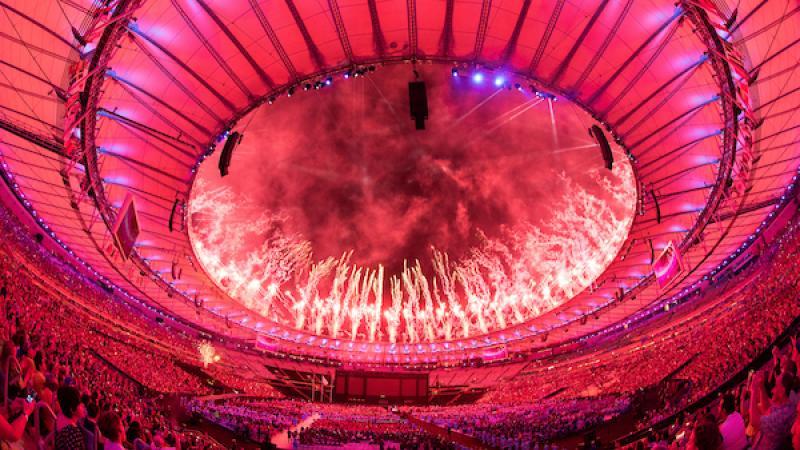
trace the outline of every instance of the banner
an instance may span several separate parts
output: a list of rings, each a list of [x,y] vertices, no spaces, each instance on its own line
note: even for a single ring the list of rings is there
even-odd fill
[[[131,253],[140,232],[140,227],[133,197],[128,192],[122,206],[119,210],[114,224],[112,228],[112,235],[114,243],[120,252],[123,260],[127,260]]]
[[[484,362],[488,362],[500,360],[507,358],[508,355],[507,350],[505,345],[501,345],[503,346],[489,348],[482,351],[481,357]]]
[[[655,261],[652,266],[659,285],[662,288],[667,285],[683,271],[683,267],[679,252],[671,241],[670,241]]]
[[[279,348],[279,344],[275,341],[262,335],[258,335],[256,342],[256,348],[261,350],[272,351],[277,351]]]

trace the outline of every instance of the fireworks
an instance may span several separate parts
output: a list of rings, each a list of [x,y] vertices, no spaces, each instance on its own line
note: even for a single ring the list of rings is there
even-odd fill
[[[206,341],[202,341],[202,342],[198,344],[198,350],[200,354],[200,358],[202,363],[203,363],[204,367],[208,367],[208,365],[220,361],[220,356],[216,354],[216,350],[210,342]]]
[[[634,213],[637,186],[628,160],[622,157],[611,172],[601,168],[597,147],[585,136],[589,117],[567,102],[556,108],[542,97],[513,92],[475,89],[453,82],[451,76],[437,77],[437,67],[419,68],[426,75],[431,109],[437,111],[423,135],[407,128],[412,124],[398,121],[396,112],[407,106],[407,74],[402,66],[384,67],[380,76],[361,78],[313,96],[299,96],[277,108],[265,108],[255,111],[229,177],[219,179],[211,166],[201,167],[188,205],[190,239],[197,258],[216,285],[247,309],[285,327],[340,340],[412,344],[472,337],[520,324],[559,306],[592,284],[610,264],[625,241]]]
[[[312,244],[301,235],[285,232],[289,218],[285,212],[260,210],[251,199],[236,198],[228,188],[208,189],[199,178],[190,205],[192,245],[197,256],[214,281],[228,294],[249,309],[273,321],[305,331],[334,338],[374,342],[379,341],[415,343],[475,336],[523,322],[550,310],[566,301],[590,285],[611,262],[624,242],[632,219],[635,185],[630,164],[621,163],[611,172],[596,172],[593,178],[604,194],[602,198],[562,174],[557,178],[567,186],[555,203],[561,207],[542,223],[521,223],[504,230],[501,237],[484,237],[459,260],[451,260],[447,253],[431,247],[431,273],[426,273],[420,261],[404,261],[402,272],[387,274],[382,265],[363,267],[354,263],[351,250],[335,258],[314,259]],[[244,209],[252,220],[233,223],[228,218],[242,215]],[[611,203],[625,205],[624,214],[615,213]]]

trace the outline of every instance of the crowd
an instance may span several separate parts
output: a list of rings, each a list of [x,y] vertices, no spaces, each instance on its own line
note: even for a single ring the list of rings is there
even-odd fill
[[[309,449],[317,447],[336,447],[354,443],[367,445],[372,448],[385,449],[449,449],[455,446],[397,417],[389,419],[379,417],[375,417],[368,420],[349,420],[345,418],[333,419],[322,418],[315,421],[308,427],[301,429],[296,437],[301,447]]]
[[[4,277],[5,289],[13,295],[8,303],[9,308],[18,308],[22,317],[38,317],[42,333],[50,333],[52,329],[59,329],[76,339],[80,339],[82,348],[94,356],[115,367],[137,383],[154,391],[165,393],[174,393],[179,392],[203,394],[209,391],[198,378],[181,369],[174,361],[174,356],[163,352],[134,335],[120,332],[113,323],[104,318],[87,313],[62,297],[39,285],[25,274],[25,267],[16,265],[7,255],[2,255],[5,268]]]
[[[163,408],[157,395],[149,395],[141,385],[106,362],[97,351],[102,343],[97,334],[86,330],[86,318],[77,315],[61,302],[49,297],[31,282],[25,282],[24,277],[7,255],[0,252],[1,280],[6,294],[2,301],[0,368],[0,383],[3,387],[2,399],[5,406],[5,416],[0,416],[0,440],[17,448],[38,448],[42,446],[60,449],[116,448],[124,442],[144,448],[176,448],[181,437],[174,423],[169,420],[168,409]],[[152,366],[151,371],[157,371],[160,367]]]
[[[114,297],[76,272],[29,239],[30,231],[15,223],[7,210],[0,208],[0,233],[3,237],[2,258],[4,276],[0,288],[9,297],[13,289],[40,300],[44,307],[53,309],[52,314],[60,320],[69,319],[64,325],[70,324],[77,335],[81,335],[88,350],[150,389],[165,393],[180,392],[202,394],[210,391],[199,378],[181,369],[175,361],[197,364],[198,354],[194,340],[187,337],[185,330],[169,327],[143,315],[142,311]]]
[[[212,449],[216,444],[201,434],[184,432],[172,418],[171,411],[161,392],[177,392],[186,379],[166,379],[177,375],[171,370],[172,364],[154,357],[155,349],[136,348],[133,335],[121,337],[118,325],[109,321],[109,316],[97,313],[97,307],[144,326],[141,318],[131,319],[136,313],[121,306],[114,307],[112,301],[85,284],[80,288],[75,284],[77,276],[51,258],[21,238],[26,231],[8,219],[7,212],[0,208],[0,371],[0,448],[37,449],[120,449],[124,447],[143,449]],[[74,293],[93,303],[95,309],[90,311],[64,297],[60,289],[66,280]],[[54,284],[47,284],[45,279],[33,276],[38,273],[47,273]],[[25,260],[18,258],[18,251],[25,251]],[[177,342],[180,337],[172,336],[167,342]],[[188,391],[199,387],[192,385],[183,390]]]
[[[189,410],[258,443],[299,425],[288,437],[300,447],[309,448],[361,443],[379,448],[451,448],[448,444],[382,407],[318,404],[286,399],[266,382],[236,376],[234,369],[211,365],[204,374],[186,369],[187,364],[198,365],[196,343],[178,323],[159,325],[133,304],[118,300],[30,242],[0,208],[0,401],[0,440],[6,447],[71,449],[96,448],[209,448],[214,445],[195,434],[186,433],[175,421],[164,395],[181,394],[195,396],[213,393],[205,378],[251,397],[220,400],[193,399],[186,404]],[[529,362],[501,386],[490,386],[487,394],[475,405],[407,408],[404,412],[442,428],[468,434],[493,447],[515,449],[534,448],[592,428],[630,411],[633,397],[647,388],[659,387],[659,400],[647,411],[638,411],[640,429],[649,427],[718,388],[768,347],[800,314],[798,287],[800,272],[794,269],[800,252],[800,227],[796,224],[745,273],[718,285],[685,309],[671,312],[648,326],[635,329],[579,355],[557,356]],[[795,341],[785,349],[775,349],[771,362],[712,405],[689,416],[681,415],[672,425],[628,446],[632,449],[795,449],[800,450],[800,375],[800,352]]]
[[[231,368],[227,367],[221,368],[218,364],[213,364],[203,369],[210,379],[217,383],[238,393],[265,398],[281,398],[284,396],[268,383],[264,381],[247,378],[243,375],[244,370],[240,367]]]
[[[701,409],[690,415],[679,414],[666,429],[653,431],[645,437],[626,446],[626,450],[653,449],[742,450],[746,449],[765,450],[800,449],[800,415],[797,410],[800,405],[800,379],[797,372],[800,357],[795,337],[789,349],[773,349],[773,357],[769,364],[756,371],[751,371],[747,381],[728,392],[724,393],[709,406]]]
[[[684,448],[703,450],[731,449],[736,450],[748,448],[759,450],[800,449],[800,380],[797,369],[800,363],[797,339],[793,337],[787,348],[772,347],[772,358],[768,364],[756,371],[751,371],[746,382],[721,396],[717,401],[687,417],[680,414],[672,425],[629,445],[630,449],[661,449]],[[713,341],[695,335],[707,349],[696,362],[688,365],[676,374],[700,386],[717,387],[734,372],[742,369],[761,351],[765,349],[800,313],[797,288],[800,277],[795,267],[800,251],[800,237],[797,232],[799,226],[793,225],[769,253],[761,256],[769,263],[745,288],[735,290],[735,298],[729,300],[730,312],[713,322],[717,332]],[[706,392],[700,390],[691,397],[695,398]]]
[[[138,382],[148,388],[158,392],[181,393],[200,395],[211,393],[211,389],[207,386],[196,376],[179,367],[173,360],[172,356],[155,350],[128,337],[121,337],[111,336],[99,331],[95,331],[90,335],[92,344],[98,354],[111,364],[129,374]],[[137,361],[136,367],[131,367],[130,361]]]
[[[480,404],[445,407],[414,407],[405,409],[415,417],[444,428],[457,431],[477,438],[489,445],[499,448],[531,448],[538,444],[543,444],[612,419],[629,409],[629,401],[626,397],[602,396],[596,398],[561,400],[545,400],[534,403],[518,402],[506,405],[488,404]]]
[[[647,388],[659,387],[662,396],[646,410],[636,412],[641,415],[638,427],[644,428],[680,410],[715,389],[743,368],[772,342],[800,313],[797,287],[800,275],[793,267],[800,255],[800,236],[795,225],[750,271],[709,292],[686,311],[666,315],[670,318],[643,331],[633,330],[625,336],[580,357],[543,359],[530,363],[510,382],[488,392],[477,404],[457,407],[415,408],[415,416],[439,425],[460,430],[477,437],[487,444],[504,448],[522,448],[556,439],[561,436],[590,428],[604,418],[611,418],[625,411],[632,397]]]
[[[187,405],[189,411],[230,430],[242,437],[258,442],[264,442],[279,432],[294,426],[311,414],[309,404],[305,402],[287,399],[249,399],[237,398],[221,400],[205,400],[197,398],[190,401]]]
[[[313,448],[323,446],[340,446],[350,443],[357,443],[379,449],[452,449],[454,445],[414,425],[385,407],[360,405],[318,404],[314,409],[316,419],[309,426],[304,428],[295,436],[302,448]]]
[[[242,397],[218,399],[211,398],[207,399],[193,399],[188,404],[189,410],[232,431],[241,437],[260,442],[272,439],[281,432],[287,432],[287,441],[303,449],[343,446],[349,444],[360,444],[362,448],[389,449],[449,449],[454,447],[443,440],[411,424],[405,419],[384,407],[377,406],[312,403],[288,399],[247,399]]]

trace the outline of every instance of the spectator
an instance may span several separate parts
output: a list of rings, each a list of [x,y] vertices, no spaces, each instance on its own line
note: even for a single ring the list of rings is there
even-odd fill
[[[78,426],[78,422],[85,414],[85,410],[80,400],[80,393],[77,388],[70,386],[61,386],[57,392],[57,396],[60,409],[56,424],[55,445],[55,450],[87,450],[85,438],[81,430]]]
[[[692,450],[719,450],[723,442],[723,437],[713,416],[709,414],[704,414],[696,421],[690,442],[688,448]]]
[[[126,441],[131,445],[134,450],[149,450],[150,447],[145,439],[145,436],[141,426],[140,422],[136,421],[132,421],[128,427],[126,434]]]
[[[16,356],[17,348],[11,340],[6,340],[2,342],[2,350],[0,350],[0,372],[2,372],[2,377],[0,377],[0,382],[7,386],[8,401],[18,397],[23,387],[21,375],[21,368]]]
[[[736,397],[732,394],[728,393],[723,396],[719,409],[719,417],[722,421],[719,429],[723,437],[722,450],[743,450],[747,448],[749,444],[745,434],[745,426],[743,418],[736,409]]]
[[[753,427],[760,436],[757,440],[754,449],[759,450],[778,450],[789,447],[791,427],[796,415],[796,405],[790,401],[790,395],[791,389],[794,385],[794,380],[788,372],[781,372],[776,378],[771,399],[767,393],[766,384],[767,377],[764,371],[760,370],[754,374],[751,381],[750,420]]]
[[[96,433],[97,429],[97,422],[99,411],[97,404],[92,401],[88,401],[90,402],[85,403],[86,407],[86,417],[83,422],[82,426],[88,431]]]
[[[98,419],[98,428],[106,440],[103,447],[103,450],[125,450],[122,441],[125,433],[123,424],[121,419],[117,413],[110,411],[102,413]]]
[[[16,413],[12,414],[13,419],[8,420],[0,414],[0,441],[10,444],[18,441],[22,438],[28,418],[34,409],[34,404],[19,398],[11,404],[11,410]]]

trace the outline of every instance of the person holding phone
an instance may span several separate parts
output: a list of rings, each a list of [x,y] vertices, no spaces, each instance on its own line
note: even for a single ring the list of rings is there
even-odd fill
[[[9,443],[19,441],[22,437],[29,417],[33,411],[35,403],[18,398],[11,403],[12,419],[8,420],[4,417],[0,415],[0,440]]]

